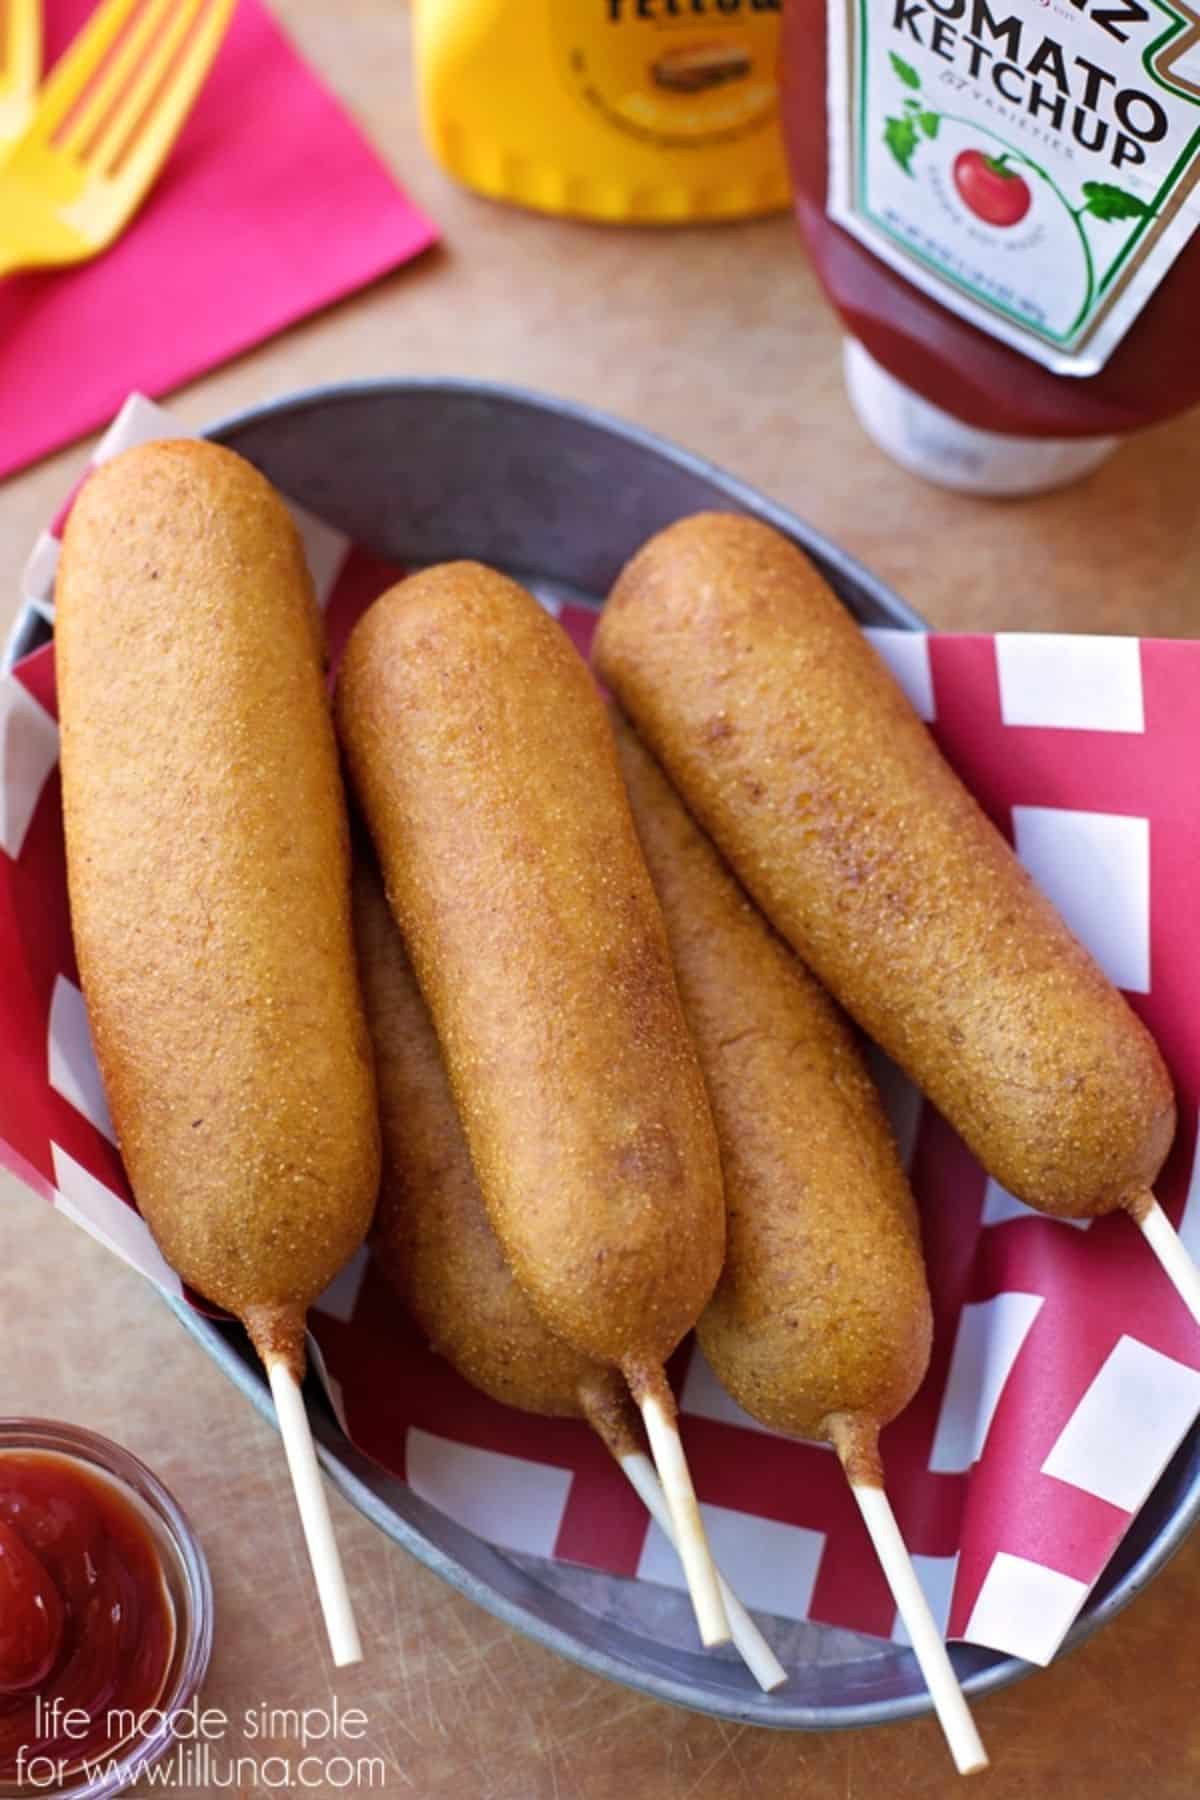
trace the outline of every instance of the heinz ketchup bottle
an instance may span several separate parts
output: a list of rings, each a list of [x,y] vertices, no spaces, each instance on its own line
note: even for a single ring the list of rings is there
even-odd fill
[[[944,485],[984,494],[1017,495],[1066,483],[1095,467],[1124,435],[1200,402],[1200,30],[1200,0],[787,0],[784,21],[784,123],[799,218],[819,277],[847,327],[846,372],[851,399],[866,431],[902,464]]]

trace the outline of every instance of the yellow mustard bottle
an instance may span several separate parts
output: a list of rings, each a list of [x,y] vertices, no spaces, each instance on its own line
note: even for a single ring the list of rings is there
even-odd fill
[[[423,128],[432,153],[453,177],[481,193],[544,211],[610,222],[678,223],[741,218],[781,210],[789,204],[789,187],[778,116],[779,0],[415,0],[415,46]]]

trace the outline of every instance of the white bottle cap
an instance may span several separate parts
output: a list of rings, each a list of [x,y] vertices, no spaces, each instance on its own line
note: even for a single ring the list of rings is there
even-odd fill
[[[855,339],[847,338],[844,347],[844,368],[849,395],[862,427],[881,448],[909,470],[933,482],[965,492],[996,497],[1014,497],[1050,490],[1080,478],[1097,467],[1119,443],[1117,436],[1064,439],[1022,437],[975,428],[921,397],[880,366]]]

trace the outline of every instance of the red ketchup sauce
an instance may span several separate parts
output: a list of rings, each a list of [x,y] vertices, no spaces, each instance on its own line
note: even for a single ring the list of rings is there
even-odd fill
[[[37,1755],[73,1764],[105,1756],[128,1736],[110,1716],[120,1710],[139,1715],[158,1701],[171,1660],[175,1634],[174,1617],[155,1541],[137,1509],[108,1481],[60,1454],[34,1452],[0,1454],[0,1782],[18,1781],[20,1751],[27,1765]]]
[[[1200,231],[1192,237],[1103,367],[1092,376],[1059,375],[956,315],[904,278],[828,217],[826,0],[787,0],[783,26],[783,117],[798,221],[819,280],[848,329],[883,368],[927,400],[976,428],[1029,437],[1070,438],[1125,434],[1185,410],[1200,402]],[[894,16],[897,0],[870,0],[882,29]],[[1012,188],[1024,202],[1023,183],[992,181],[993,192]],[[999,20],[1015,8],[992,5],[990,15]],[[981,170],[958,171],[983,187]],[[1053,24],[1053,7],[1046,5],[1042,13]],[[940,0],[941,15],[952,10]]]

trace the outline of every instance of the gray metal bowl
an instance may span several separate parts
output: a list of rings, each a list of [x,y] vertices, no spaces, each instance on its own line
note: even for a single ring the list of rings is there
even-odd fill
[[[240,451],[287,494],[379,554],[407,566],[466,555],[496,564],[528,582],[598,604],[624,562],[651,533],[683,514],[714,507],[752,513],[790,535],[814,557],[854,616],[865,623],[919,628],[921,619],[873,576],[804,522],[708,464],[645,433],[587,409],[515,390],[466,382],[396,380],[338,386],[299,395],[218,422],[207,435]],[[765,1618],[762,1623],[792,1678],[775,1696],[763,1696],[731,1652],[699,1653],[683,1596],[492,1548],[383,1473],[348,1444],[319,1389],[311,1383],[310,1409],[324,1467],[345,1495],[395,1541],[496,1616],[589,1669],[649,1695],[739,1722],[798,1729],[854,1727],[929,1711],[928,1697],[910,1651],[852,1634]],[[1130,1601],[1180,1545],[1200,1511],[1200,1432],[1194,1431],[1166,1471],[1066,1642],[1076,1645]],[[267,1386],[240,1328],[218,1326],[177,1304],[184,1325],[268,1419],[273,1417]],[[1031,1665],[971,1647],[954,1646],[951,1656],[967,1692],[978,1696],[1028,1673]],[[51,628],[31,608],[21,617],[7,647],[10,662],[47,639]]]

